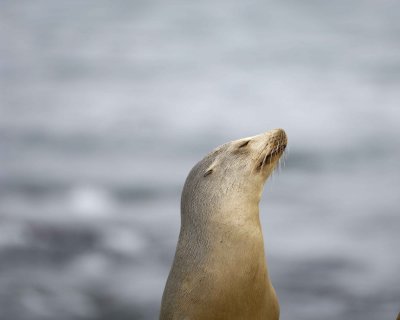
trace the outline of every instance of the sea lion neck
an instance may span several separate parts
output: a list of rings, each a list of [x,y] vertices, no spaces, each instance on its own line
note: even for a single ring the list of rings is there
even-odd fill
[[[225,200],[218,202],[202,202],[200,201],[190,206],[186,206],[186,199],[182,199],[181,220],[182,228],[192,234],[195,233],[203,237],[208,239],[214,236],[216,230],[221,229],[226,231],[235,233],[237,232],[242,233],[247,230],[250,232],[256,229],[261,229],[260,223],[258,202],[256,199],[252,200],[246,199],[247,200],[229,199],[232,201],[228,201],[228,196],[217,200]]]

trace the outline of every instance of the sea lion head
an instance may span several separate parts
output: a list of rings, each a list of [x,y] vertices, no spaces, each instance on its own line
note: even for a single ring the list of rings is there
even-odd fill
[[[287,137],[284,129],[275,129],[258,135],[237,140],[227,143],[217,148],[196,164],[189,174],[182,193],[182,213],[197,211],[201,215],[217,212],[222,206],[225,213],[228,207],[239,209],[241,205],[248,207],[250,203],[258,207],[265,181],[274,169],[285,149],[287,144]]]

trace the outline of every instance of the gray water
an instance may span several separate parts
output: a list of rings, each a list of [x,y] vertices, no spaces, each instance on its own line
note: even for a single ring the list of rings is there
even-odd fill
[[[85,319],[156,319],[163,289],[173,256],[179,229],[179,196],[188,170],[206,153],[224,142],[281,127],[287,131],[290,143],[285,166],[267,182],[261,206],[261,215],[270,274],[280,300],[282,319],[310,320],[351,319],[375,320],[394,319],[400,310],[399,198],[400,184],[400,36],[399,2],[394,0],[282,1],[94,1],[23,1],[1,0],[0,8],[0,320]]]

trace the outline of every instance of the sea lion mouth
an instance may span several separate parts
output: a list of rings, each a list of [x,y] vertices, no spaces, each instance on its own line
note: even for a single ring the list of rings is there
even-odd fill
[[[277,146],[272,148],[270,151],[265,153],[265,154],[258,163],[256,168],[258,171],[262,170],[265,165],[273,163],[275,160],[279,159],[282,154],[283,154],[285,150],[287,145],[285,144],[278,144]]]

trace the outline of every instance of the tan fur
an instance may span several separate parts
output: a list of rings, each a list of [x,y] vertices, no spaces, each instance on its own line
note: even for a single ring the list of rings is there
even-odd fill
[[[263,238],[259,218],[259,203],[265,181],[273,170],[287,144],[286,134],[281,128],[259,135],[230,142],[216,149],[209,154],[194,167],[187,178],[182,192],[181,207],[181,228],[174,260],[163,294],[160,319],[165,320],[173,319],[198,320],[228,319],[275,320],[279,319],[279,305],[269,277],[265,259]]]

